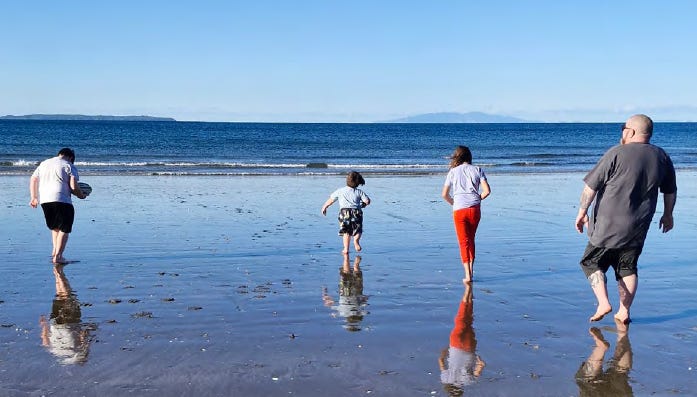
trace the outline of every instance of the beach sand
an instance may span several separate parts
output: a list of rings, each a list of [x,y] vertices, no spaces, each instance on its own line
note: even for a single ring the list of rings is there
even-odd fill
[[[368,177],[365,189],[374,202],[366,210],[360,275],[341,277],[342,258],[334,205],[323,218],[319,210],[331,191],[343,185],[344,177],[231,177],[82,176],[95,190],[87,200],[76,200],[76,221],[65,256],[76,261],[55,274],[49,258],[51,247],[41,210],[28,207],[28,177],[3,176],[0,209],[4,225],[0,230],[4,261],[0,269],[0,396],[76,395],[143,396],[445,396],[463,391],[443,386],[438,357],[447,349],[464,290],[450,208],[439,198],[443,177]],[[595,299],[577,263],[588,239],[573,227],[583,174],[490,175],[493,195],[483,203],[473,287],[473,316],[464,331],[486,366],[462,388],[467,396],[547,396],[624,395],[694,395],[697,388],[697,322],[696,291],[697,172],[679,172],[675,230],[661,235],[656,214],[640,263],[640,282],[629,331],[623,339],[611,317],[590,325],[587,318],[595,311]],[[577,381],[577,371],[594,351],[604,362],[599,372]],[[604,357],[588,330],[593,325],[609,344]],[[57,291],[68,282],[75,297],[55,300]],[[611,302],[617,306],[616,284],[610,275]]]

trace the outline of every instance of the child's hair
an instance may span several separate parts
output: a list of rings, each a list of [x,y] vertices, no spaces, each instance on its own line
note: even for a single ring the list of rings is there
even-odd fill
[[[66,159],[72,163],[74,163],[75,159],[75,155],[74,151],[70,148],[64,147],[58,152],[58,155],[61,156],[65,157]]]
[[[469,148],[465,146],[457,146],[454,151],[450,159],[451,159],[450,164],[450,168],[453,168],[465,163],[471,164],[472,160],[472,156],[471,152]]]
[[[346,183],[348,187],[354,188],[358,187],[360,185],[365,185],[365,181],[361,174],[355,171],[350,171],[352,172],[349,172],[346,179]]]

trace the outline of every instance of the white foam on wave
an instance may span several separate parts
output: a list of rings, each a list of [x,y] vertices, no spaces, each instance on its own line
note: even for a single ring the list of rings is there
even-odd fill
[[[440,169],[446,167],[446,165],[428,164],[328,164],[328,168],[344,168],[367,169]]]
[[[34,166],[38,165],[39,162],[36,161],[32,161],[20,159],[19,160],[15,160],[8,163],[12,164],[9,166],[18,167],[23,167]]]

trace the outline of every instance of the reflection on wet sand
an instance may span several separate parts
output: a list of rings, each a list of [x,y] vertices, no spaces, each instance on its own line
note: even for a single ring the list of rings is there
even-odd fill
[[[91,340],[90,332],[96,329],[95,324],[82,324],[80,303],[71,288],[64,271],[65,265],[55,265],[53,270],[55,278],[56,295],[53,301],[52,312],[48,322],[44,315],[40,315],[41,335],[42,345],[57,358],[58,362],[64,365],[83,364],[87,361]]]
[[[338,305],[328,292],[327,287],[323,288],[323,297],[324,305],[331,308],[333,311],[332,316],[342,316],[346,321],[343,327],[350,332],[360,331],[363,317],[369,313],[367,310],[367,304],[368,297],[363,294],[363,274],[360,265],[362,259],[360,255],[356,256],[353,263],[353,268],[351,268],[349,255],[344,253],[342,266],[340,270],[339,293]]]
[[[439,363],[441,374],[441,382],[450,396],[462,396],[464,391],[463,387],[474,383],[481,374],[486,363],[475,353],[477,343],[473,323],[473,297],[471,284],[465,284],[465,292],[460,302],[458,311],[454,320],[454,326],[451,332],[449,347],[441,352]]]
[[[581,366],[576,375],[576,382],[579,388],[579,396],[633,396],[633,391],[629,379],[633,358],[632,351],[628,335],[628,326],[619,321],[615,321],[617,328],[617,340],[613,356],[607,364],[607,369],[603,370],[605,355],[610,345],[604,338],[601,330],[595,327],[588,330],[594,340],[595,345],[589,357]]]

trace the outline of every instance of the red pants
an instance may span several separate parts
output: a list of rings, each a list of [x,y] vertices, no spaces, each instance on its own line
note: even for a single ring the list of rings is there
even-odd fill
[[[475,236],[481,216],[480,206],[478,204],[477,206],[460,209],[453,212],[454,223],[458,240],[462,262],[467,263],[475,260]]]

